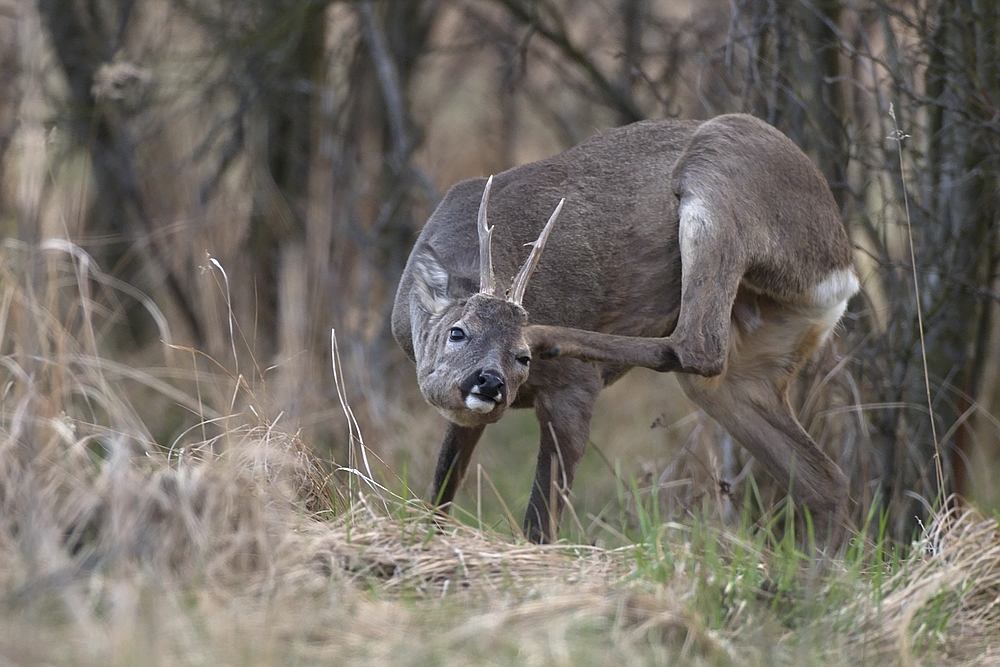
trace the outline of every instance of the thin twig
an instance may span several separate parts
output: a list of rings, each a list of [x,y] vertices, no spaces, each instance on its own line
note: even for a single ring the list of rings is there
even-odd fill
[[[944,487],[944,478],[941,460],[939,441],[937,436],[934,411],[931,393],[921,304],[910,212],[907,193],[901,144],[902,140],[908,136],[903,134],[899,129],[893,104],[889,104],[889,114],[892,119],[894,127],[894,133],[891,138],[896,142],[899,161],[900,174],[903,185],[902,192],[907,229],[917,317],[926,394],[933,442],[935,451],[935,467],[938,480],[939,493],[943,493]]]

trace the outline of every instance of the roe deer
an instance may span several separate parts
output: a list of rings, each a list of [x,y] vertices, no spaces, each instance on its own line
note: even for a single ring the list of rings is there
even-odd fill
[[[472,179],[453,186],[424,226],[403,273],[392,312],[392,334],[414,362],[422,395],[449,420],[434,479],[434,500],[447,512],[486,424],[497,421],[508,407],[534,407],[542,431],[536,473],[524,523],[525,536],[534,541],[553,540],[565,498],[587,444],[593,407],[599,392],[634,366],[677,372],[684,391],[768,469],[811,513],[819,540],[838,542],[845,522],[848,483],[838,466],[823,453],[798,422],[787,399],[788,384],[837,323],[858,287],[850,242],[829,187],[820,172],[792,141],[767,124],[749,115],[726,115],[707,121],[646,121],[607,131],[559,155],[505,171],[490,180]],[[527,262],[525,247],[537,238]]]

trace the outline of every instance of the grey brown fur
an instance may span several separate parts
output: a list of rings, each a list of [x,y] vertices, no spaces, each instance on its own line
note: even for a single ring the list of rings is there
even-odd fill
[[[562,154],[495,175],[486,215],[492,227],[493,272],[497,285],[495,295],[480,293],[480,246],[476,219],[486,180],[474,179],[455,184],[424,226],[402,276],[392,316],[393,335],[415,364],[424,397],[450,420],[435,474],[434,500],[447,511],[485,425],[499,419],[508,407],[533,407],[542,429],[535,479],[524,523],[525,534],[535,542],[551,539],[588,439],[593,406],[599,391],[635,366],[678,372],[684,391],[786,485],[791,479],[793,498],[810,509],[820,537],[835,541],[841,533],[847,497],[847,479],[800,426],[787,402],[787,387],[797,371],[832,330],[857,287],[850,244],[826,181],[805,155],[777,130],[749,115],[727,115],[708,121],[647,121],[608,131]],[[563,197],[566,201],[520,305],[503,297],[549,214]]]

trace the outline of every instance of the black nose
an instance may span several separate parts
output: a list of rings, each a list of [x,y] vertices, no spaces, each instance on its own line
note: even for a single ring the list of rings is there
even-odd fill
[[[488,371],[479,372],[476,382],[476,386],[478,389],[478,393],[486,398],[494,400],[500,396],[504,383],[502,379],[497,375]]]

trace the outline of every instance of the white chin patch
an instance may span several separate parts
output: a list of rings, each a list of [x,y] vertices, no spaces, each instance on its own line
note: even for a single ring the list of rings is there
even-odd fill
[[[496,408],[497,404],[495,401],[483,399],[478,396],[470,393],[464,400],[465,406],[470,410],[477,413],[485,414],[491,412]]]

